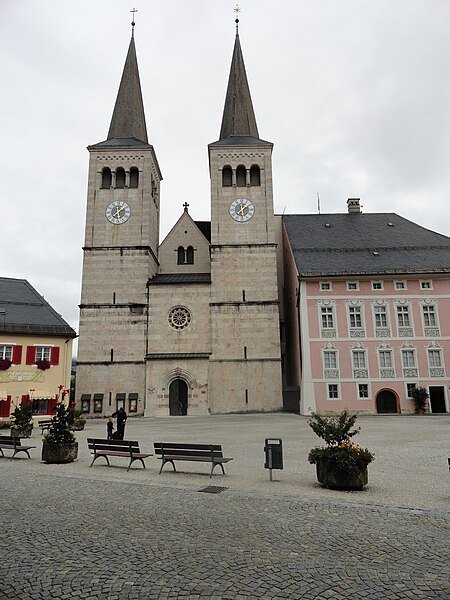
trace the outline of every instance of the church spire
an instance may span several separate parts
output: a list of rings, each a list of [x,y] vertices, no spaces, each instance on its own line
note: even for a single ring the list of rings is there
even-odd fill
[[[128,51],[118,92],[107,139],[120,138],[133,138],[148,143],[144,109],[134,39],[134,20],[132,24],[133,29]]]
[[[236,36],[225,102],[220,135],[220,140],[227,138],[231,136],[242,135],[251,136],[255,138],[259,138],[257,126],[250,93],[239,37],[238,24],[240,19],[236,18]]]

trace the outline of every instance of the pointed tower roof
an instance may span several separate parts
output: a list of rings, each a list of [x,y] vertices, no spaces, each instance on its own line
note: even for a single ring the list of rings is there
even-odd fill
[[[117,96],[112,118],[108,134],[107,140],[122,138],[133,138],[142,142],[148,143],[144,109],[139,74],[136,52],[134,40],[134,36],[132,35]]]
[[[262,143],[272,145],[268,142],[260,140],[255,116],[239,37],[238,26],[238,18],[236,21],[236,36],[229,77],[221,127],[219,141],[209,145],[258,145]]]

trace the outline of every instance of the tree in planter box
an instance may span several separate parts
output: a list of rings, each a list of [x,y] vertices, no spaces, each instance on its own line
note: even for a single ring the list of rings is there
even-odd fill
[[[22,401],[14,410],[11,414],[11,436],[16,437],[30,437],[33,429],[32,408],[31,404],[27,404]]]
[[[58,402],[56,408],[56,413],[49,428],[48,433],[44,436],[42,452],[42,460],[47,463],[64,463],[71,462],[77,458],[78,448],[78,443],[72,430],[73,420],[73,408],[67,407],[64,402],[64,398],[68,393],[61,384],[58,388]]]

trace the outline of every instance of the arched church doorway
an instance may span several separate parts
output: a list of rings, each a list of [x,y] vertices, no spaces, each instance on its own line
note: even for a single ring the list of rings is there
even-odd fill
[[[397,400],[397,396],[393,391],[389,390],[382,390],[377,394],[376,401],[376,407],[377,413],[382,414],[386,414],[391,413],[396,414],[398,413]]]
[[[188,387],[185,381],[181,379],[176,379],[171,382],[169,389],[169,415],[174,416],[187,415],[188,405]]]

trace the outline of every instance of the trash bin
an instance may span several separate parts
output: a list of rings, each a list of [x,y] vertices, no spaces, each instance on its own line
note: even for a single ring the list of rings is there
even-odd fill
[[[270,480],[272,480],[272,469],[283,470],[283,464],[282,439],[273,439],[269,438],[265,440],[264,452],[265,450],[265,463],[264,467],[270,471]]]

